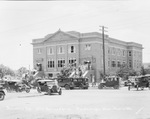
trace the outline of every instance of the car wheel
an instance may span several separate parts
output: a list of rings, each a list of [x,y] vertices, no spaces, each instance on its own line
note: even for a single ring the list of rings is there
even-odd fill
[[[2,92],[0,92],[0,101],[4,100],[5,96],[6,95]]]
[[[70,89],[70,86],[69,85],[65,85],[65,89],[68,90]]]
[[[131,87],[129,86],[128,86],[128,87],[129,92]]]
[[[119,89],[119,87],[120,86],[116,85],[115,84],[114,89]]]
[[[79,89],[83,89],[83,85],[81,85],[80,84]]]
[[[63,94],[62,93],[62,90],[60,88],[59,95]]]
[[[144,90],[144,87],[141,87],[141,90]]]
[[[48,89],[48,95],[51,95],[52,91],[51,93],[51,89]]]
[[[38,93],[41,93],[41,89],[42,88],[38,87],[37,88]]]
[[[99,84],[98,87],[98,89],[103,89],[103,84]]]
[[[27,88],[26,91],[26,93],[29,93],[30,91],[31,90]]]
[[[138,92],[138,90],[139,86],[137,85],[136,87]]]

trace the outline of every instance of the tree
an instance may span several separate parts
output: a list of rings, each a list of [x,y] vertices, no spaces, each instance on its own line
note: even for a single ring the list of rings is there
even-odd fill
[[[5,66],[2,64],[0,66],[0,78],[2,78],[6,75],[14,76],[15,74],[14,70],[10,69],[9,67]]]
[[[26,67],[22,67],[17,70],[17,75],[20,76],[21,76],[29,71],[27,69]]]
[[[64,67],[60,72],[60,74],[58,74],[59,79],[60,78],[64,78],[69,77],[70,73],[71,75],[72,68],[70,67]]]
[[[150,67],[146,68],[145,69],[143,65],[141,68],[140,74],[143,75],[150,74]]]
[[[128,79],[128,76],[136,76],[137,74],[137,72],[130,68],[127,68],[129,67],[125,64],[123,65],[121,65],[119,70],[117,71],[116,75],[124,79],[124,80]]]

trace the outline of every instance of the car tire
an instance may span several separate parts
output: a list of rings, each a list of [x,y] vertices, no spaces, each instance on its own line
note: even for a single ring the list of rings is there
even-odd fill
[[[137,85],[136,87],[138,92],[139,86]]]
[[[99,84],[98,87],[98,89],[103,89],[103,84]]]
[[[119,87],[120,86],[116,85],[115,84],[114,89],[119,89]]]
[[[0,92],[0,101],[4,100],[5,96],[6,95],[2,92]]]
[[[62,95],[62,90],[60,88],[59,95]]]
[[[131,87],[129,86],[128,86],[128,87],[129,92]]]
[[[52,91],[51,93],[51,89],[48,89],[48,95],[51,95]]]
[[[27,92],[25,93],[29,93],[30,91],[31,90],[27,88],[25,91]]]
[[[41,93],[41,89],[42,88],[38,87],[37,88],[38,93]]]
[[[83,85],[81,84],[79,87],[79,89],[84,89]]]
[[[70,86],[69,85],[65,85],[65,89],[68,90],[70,89]]]

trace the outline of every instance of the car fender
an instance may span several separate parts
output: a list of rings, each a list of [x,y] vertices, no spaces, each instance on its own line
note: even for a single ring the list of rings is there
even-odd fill
[[[0,92],[2,92],[5,96],[5,93],[2,89]]]

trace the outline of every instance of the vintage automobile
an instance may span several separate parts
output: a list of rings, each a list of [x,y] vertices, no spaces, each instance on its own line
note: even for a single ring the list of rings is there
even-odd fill
[[[88,89],[89,85],[88,80],[87,78],[58,78],[57,81],[58,79],[58,84],[62,87],[63,87],[67,90],[77,88],[75,87],[82,89]]]
[[[58,93],[60,96],[62,94],[62,90],[60,86],[58,84],[57,80],[43,79],[37,81],[38,85],[37,90],[39,93],[43,92],[47,92],[49,96],[50,95],[53,93]]]
[[[101,89],[109,87],[109,88],[113,87],[115,89],[119,89],[120,86],[119,81],[120,83],[119,79],[120,81],[120,77],[114,76],[107,76],[109,77],[105,77],[105,79],[101,79],[103,80],[99,83],[98,88],[99,89]]]
[[[138,76],[136,77],[134,82],[129,80],[129,84],[128,82],[129,86],[128,84],[128,90],[130,90],[132,88],[136,88],[138,91],[140,87],[141,90],[144,90],[144,88],[149,88],[150,90],[150,76],[148,75],[140,75],[142,76]]]
[[[13,91],[18,92],[27,91],[25,92],[29,93],[31,88],[22,82],[22,80],[10,80],[6,82],[6,88],[7,92],[12,92]]]
[[[5,93],[3,89],[5,88],[0,84],[0,101],[4,100],[5,96]]]

